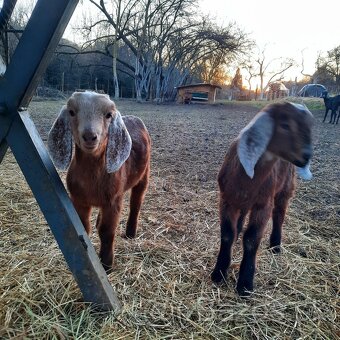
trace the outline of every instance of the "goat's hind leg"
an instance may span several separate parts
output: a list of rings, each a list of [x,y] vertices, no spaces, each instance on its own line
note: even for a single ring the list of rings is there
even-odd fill
[[[143,202],[148,185],[149,177],[149,170],[143,177],[138,183],[138,184],[131,189],[130,204],[130,210],[128,219],[126,227],[126,231],[125,238],[135,238],[138,224],[138,219],[140,212],[141,206]]]
[[[282,227],[287,209],[288,208],[289,198],[286,193],[280,192],[275,198],[275,205],[273,210],[272,219],[272,231],[270,237],[270,242],[269,246],[271,250],[274,254],[279,254],[281,251]]]
[[[338,124],[340,116],[340,108],[337,115],[336,123],[334,124]]]

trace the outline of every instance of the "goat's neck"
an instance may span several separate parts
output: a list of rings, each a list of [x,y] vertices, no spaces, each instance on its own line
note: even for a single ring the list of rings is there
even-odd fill
[[[86,164],[86,166],[95,166],[96,168],[100,168],[100,164],[101,165],[105,166],[105,148],[101,148],[95,153],[87,153],[83,151],[76,144],[75,146],[75,153],[74,157],[77,164]]]
[[[264,178],[268,176],[268,175],[271,171],[275,163],[277,162],[278,158],[277,156],[269,151],[266,151],[261,157],[257,163],[255,167],[255,176],[258,177],[262,177]]]

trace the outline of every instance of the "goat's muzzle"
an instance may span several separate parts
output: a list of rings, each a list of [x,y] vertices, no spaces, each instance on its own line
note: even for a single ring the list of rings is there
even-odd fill
[[[305,147],[303,151],[300,159],[294,161],[293,164],[299,167],[304,167],[310,160],[312,156],[312,150],[310,146],[306,147]]]
[[[84,151],[88,151],[90,152],[96,149],[98,145],[98,138],[97,134],[92,131],[88,130],[86,130],[82,135],[82,145],[84,149]]]

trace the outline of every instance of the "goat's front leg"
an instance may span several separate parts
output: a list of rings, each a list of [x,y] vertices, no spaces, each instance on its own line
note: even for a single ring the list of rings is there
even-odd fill
[[[323,122],[325,122],[328,112],[328,111],[327,107],[325,113],[324,117]]]
[[[122,197],[118,197],[115,201],[113,205],[109,205],[102,207],[98,217],[97,223],[97,227],[99,236],[101,242],[99,256],[103,265],[104,269],[109,273],[112,269],[113,263],[114,241],[116,228],[117,228],[122,207]]]
[[[240,296],[248,296],[253,289],[253,283],[255,271],[256,263],[256,256],[259,245],[262,238],[265,227],[270,217],[272,210],[272,204],[268,204],[264,206],[254,206],[249,219],[249,224],[243,236],[243,256],[240,267],[239,276],[237,284],[237,291]]]
[[[90,235],[91,233],[91,224],[90,220],[91,212],[91,206],[81,204],[76,201],[72,199],[73,203],[74,206],[78,214],[87,233],[88,234]]]
[[[213,282],[218,283],[222,282],[230,265],[232,253],[232,247],[237,235],[237,230],[236,226],[239,215],[239,212],[234,210],[229,206],[225,206],[222,201],[220,204],[220,222],[221,234],[220,249],[215,267],[211,274],[211,278]]]

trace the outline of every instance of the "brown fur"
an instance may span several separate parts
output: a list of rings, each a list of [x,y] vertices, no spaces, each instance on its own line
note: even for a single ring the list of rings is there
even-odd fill
[[[56,166],[63,170],[68,169],[66,180],[72,201],[87,232],[91,234],[91,226],[90,217],[93,206],[99,208],[99,212],[96,225],[101,243],[99,255],[106,270],[110,270],[113,262],[113,252],[115,233],[119,221],[124,193],[131,189],[130,204],[130,211],[126,228],[126,238],[135,238],[140,209],[148,186],[150,167],[151,141],[148,132],[143,123],[139,118],[132,116],[121,117],[113,102],[105,95],[88,92],[81,93],[75,92],[70,98],[59,114],[49,133],[48,144],[51,156]],[[72,158],[72,145],[74,141],[74,154]]]
[[[126,237],[131,238],[135,237],[139,212],[148,184],[150,168],[150,164],[151,142],[148,133],[142,125],[135,122],[127,116],[122,118],[132,139],[132,149],[129,157],[117,172],[111,173],[107,173],[105,167],[105,156],[106,144],[103,144],[101,148],[95,156],[82,152],[78,146],[75,147],[75,154],[71,162],[67,175],[67,185],[71,195],[71,198],[87,232],[91,233],[90,215],[92,207],[100,207],[100,212],[97,221],[97,226],[101,242],[100,256],[106,270],[112,266],[113,256],[113,244],[115,235],[115,231],[119,222],[119,217],[121,212],[123,196],[127,190],[132,189],[130,204],[130,213],[126,230]]]
[[[218,176],[218,181],[220,192],[221,247],[215,268],[211,276],[213,281],[218,283],[222,281],[231,262],[232,247],[242,229],[245,217],[250,213],[248,226],[243,235],[243,247],[244,251],[237,286],[237,290],[240,295],[246,295],[253,290],[253,280],[255,269],[255,263],[256,253],[269,218],[273,218],[273,228],[270,240],[270,246],[275,253],[280,251],[282,227],[289,200],[293,196],[295,187],[295,168],[293,164],[303,167],[311,157],[311,132],[312,120],[311,115],[288,103],[268,105],[262,112],[267,112],[273,123],[273,132],[265,151],[257,162],[254,171],[254,177],[250,178],[246,173],[239,159],[237,150],[240,137],[232,143],[223,163]]]

